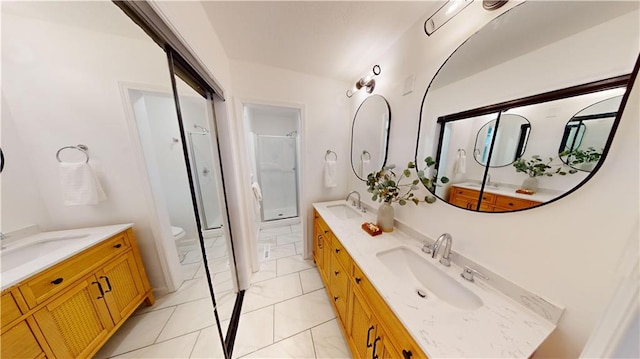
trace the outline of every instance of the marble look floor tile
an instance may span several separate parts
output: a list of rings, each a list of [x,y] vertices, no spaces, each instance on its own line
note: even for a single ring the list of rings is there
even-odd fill
[[[301,242],[302,238],[301,233],[290,233],[292,234],[277,235],[276,238],[276,245],[280,246],[283,245],[297,242]]]
[[[235,304],[237,293],[233,291],[229,291],[221,293],[216,292],[215,296],[216,300],[216,306],[218,314],[220,320],[227,320],[231,317]]]
[[[312,337],[310,331],[306,331],[251,353],[243,358],[295,358],[299,359],[306,358],[315,358],[315,354]]]
[[[301,232],[302,225],[299,223],[290,226],[292,233],[297,233]]]
[[[296,250],[296,254],[300,255],[304,255],[304,247],[302,242],[295,242],[294,245]]]
[[[259,259],[260,261],[264,261],[273,260],[277,259],[291,256],[296,255],[294,243],[281,246],[271,246],[268,254],[268,258],[266,258],[263,252],[258,251]]]
[[[323,358],[329,359],[340,358],[350,358],[351,354],[346,341],[343,335],[337,319],[332,320],[327,322],[313,328],[311,330],[316,355],[318,359]]]
[[[315,267],[313,260],[304,260],[301,255],[297,255],[288,257],[277,259],[277,276],[280,276],[304,270]]]
[[[185,257],[182,261],[181,264],[185,264],[198,263],[202,261],[203,260],[202,255],[199,248],[196,250],[192,250],[185,253]]]
[[[275,307],[274,328],[275,326],[274,339],[277,341],[303,331],[332,319],[336,318],[333,309],[324,290],[319,290],[276,304]]]
[[[256,350],[267,346],[273,343],[273,306],[269,306],[249,313],[243,314],[240,318],[235,343],[234,342],[233,357],[236,358],[241,357]]]
[[[213,326],[205,328],[200,331],[196,342],[192,352],[190,358],[224,358],[223,348],[221,343],[217,326]]]
[[[205,247],[208,248],[212,247],[216,241],[218,241],[219,238],[221,238],[221,236],[214,236],[216,237],[204,238]]]
[[[215,324],[213,303],[209,297],[208,297],[196,301],[183,304],[177,306],[173,314],[160,334],[157,341],[162,341],[177,337],[183,334],[193,332]]]
[[[184,280],[188,280],[193,279],[201,264],[201,263],[197,262],[196,263],[186,264],[181,265],[181,269],[183,277]]]
[[[261,229],[260,232],[260,237],[267,237],[270,235],[286,234],[291,233],[291,229],[290,226],[280,226],[282,227],[277,227],[265,229]]]
[[[299,277],[297,273],[292,274],[252,284],[245,293],[242,311],[244,313],[295,297],[302,294],[302,289],[300,283]]]
[[[177,244],[177,248],[179,252],[185,252],[190,251],[197,250],[201,247],[200,246],[198,242],[198,238],[197,240],[196,238],[192,244],[192,240],[187,242],[191,244]]]
[[[255,283],[266,280],[271,279],[276,277],[276,260],[271,261],[261,262],[259,271],[252,274],[251,283]]]
[[[166,341],[155,344],[138,350],[132,351],[116,357],[114,358],[188,358],[192,351],[195,343],[198,337],[198,332],[185,335]]]
[[[227,247],[227,243],[225,243],[222,239],[218,241],[217,241],[211,246],[207,248],[206,249],[207,258],[210,259],[215,258],[226,257],[228,252]]]
[[[132,316],[125,322],[105,344],[95,356],[94,358],[99,359],[107,358],[148,346],[153,344],[175,309],[175,307],[163,309],[144,314]]]
[[[317,268],[312,268],[299,272],[300,277],[303,291],[305,294],[325,287],[319,272]]]
[[[234,284],[234,280],[229,270],[213,274],[213,281],[214,293],[220,293],[235,290],[236,288]]]
[[[148,306],[139,308],[136,312],[136,314],[144,313],[196,300],[209,297],[209,290],[207,282],[202,278],[197,278],[184,281],[178,290],[158,298],[153,306],[149,307]]]
[[[229,259],[226,257],[222,257],[220,258],[212,259],[208,260],[208,264],[210,272],[212,273],[216,273],[230,270]]]

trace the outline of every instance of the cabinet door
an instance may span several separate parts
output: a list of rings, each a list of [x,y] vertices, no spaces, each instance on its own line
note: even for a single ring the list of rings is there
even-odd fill
[[[50,302],[44,307],[34,314],[37,323],[48,342],[56,358],[69,358],[88,357],[99,343],[103,342],[114,325],[109,314],[104,298],[103,289],[94,275],[80,282],[58,298]]]
[[[363,299],[358,291],[354,290],[350,296],[351,316],[349,323],[350,327],[348,329],[349,338],[352,342],[352,347],[355,348],[358,357],[363,359],[372,357],[373,349],[373,341],[375,340],[376,328],[372,319],[371,310]]]
[[[105,293],[105,300],[114,323],[118,323],[125,318],[136,309],[145,292],[142,281],[136,263],[133,252],[129,251],[103,267],[103,269],[96,274],[101,285]]]
[[[34,335],[31,330],[26,321],[22,321],[10,329],[2,333],[1,337],[1,358],[38,358],[44,357],[44,352],[36,340]]]
[[[319,269],[322,270],[324,267],[323,255],[324,256],[323,250],[325,241],[321,229],[316,223],[314,226],[314,238],[313,236],[314,241],[313,252],[314,258]]]

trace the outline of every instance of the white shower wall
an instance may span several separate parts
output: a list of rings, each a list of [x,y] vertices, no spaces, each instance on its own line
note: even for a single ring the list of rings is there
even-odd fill
[[[268,221],[289,218],[298,216],[297,163],[296,165],[297,142],[296,137],[290,136],[275,136],[257,135],[257,163],[258,179],[262,188],[262,221]]]

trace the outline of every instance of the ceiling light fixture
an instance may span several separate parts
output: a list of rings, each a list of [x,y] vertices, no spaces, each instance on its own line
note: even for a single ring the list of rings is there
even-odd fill
[[[483,8],[490,11],[495,10],[501,7],[506,4],[509,0],[483,0]]]
[[[357,81],[352,89],[347,90],[346,95],[349,99],[358,91],[364,87],[367,93],[372,93],[375,87],[375,81],[374,77],[381,73],[381,69],[379,65],[374,65],[372,69],[372,73],[365,78],[361,78]]]
[[[441,7],[441,8],[425,21],[424,26],[425,31],[428,36],[432,35],[436,30],[446,23],[452,18],[469,5],[474,1],[472,0],[450,0]]]

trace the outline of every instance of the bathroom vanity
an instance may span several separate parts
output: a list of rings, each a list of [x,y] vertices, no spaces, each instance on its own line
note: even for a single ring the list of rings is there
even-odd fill
[[[491,273],[488,280],[476,278],[473,282],[460,277],[463,269],[454,262],[448,268],[421,251],[422,243],[399,230],[372,237],[360,228],[361,223],[374,221],[373,215],[360,213],[344,201],[314,203],[314,233],[313,254],[353,356],[363,358],[509,357],[529,357],[554,329],[563,309],[531,293],[508,284],[508,295],[492,286],[505,280]]]
[[[8,358],[51,358],[92,357],[142,302],[153,305],[154,299],[133,233],[132,224],[120,225],[41,233],[21,239],[3,250],[2,261],[1,356]]]

